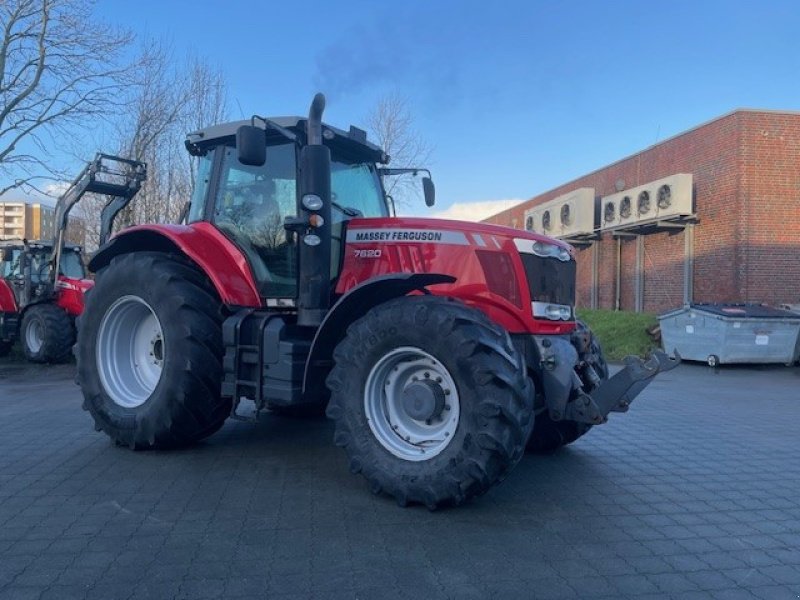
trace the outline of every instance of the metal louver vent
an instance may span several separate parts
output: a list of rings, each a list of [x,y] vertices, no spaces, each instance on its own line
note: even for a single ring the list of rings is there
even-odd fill
[[[641,215],[647,214],[651,208],[651,201],[649,192],[643,190],[639,195],[637,204],[638,214]]]
[[[632,202],[630,196],[624,196],[620,202],[619,212],[621,218],[626,219],[630,217],[632,213]]]
[[[661,186],[658,190],[658,196],[657,201],[659,209],[665,209],[669,208],[672,202],[672,191],[670,186],[665,184]]]
[[[572,224],[572,217],[570,208],[569,204],[565,204],[561,206],[560,214],[560,218],[562,226],[568,226]]]
[[[529,216],[526,218],[525,225],[525,229],[529,231],[532,231],[534,227],[534,221],[533,216]]]
[[[549,231],[551,228],[552,223],[551,222],[551,215],[549,210],[545,210],[543,214],[542,219],[542,225],[544,230]]]
[[[614,221],[616,213],[615,206],[613,202],[607,202],[604,207],[604,221],[608,223]]]

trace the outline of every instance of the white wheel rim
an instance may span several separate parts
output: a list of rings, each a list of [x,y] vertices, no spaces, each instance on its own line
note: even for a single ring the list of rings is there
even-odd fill
[[[166,345],[161,325],[151,306],[139,297],[128,295],[120,298],[113,303],[106,312],[100,325],[97,338],[96,363],[102,385],[106,392],[117,405],[126,408],[136,408],[145,403],[156,388],[161,376],[166,349]]]
[[[460,402],[456,384],[446,367],[430,354],[416,347],[400,347],[386,354],[372,367],[366,381],[364,393],[364,405],[366,417],[371,431],[380,444],[393,455],[404,460],[417,462],[431,459],[441,453],[452,441],[458,426],[460,415]],[[431,406],[428,418],[420,416],[419,411],[411,408],[409,394],[410,386],[418,387],[423,384],[425,396],[430,390]]]
[[[32,319],[27,326],[25,333],[25,338],[26,344],[31,353],[36,354],[41,350],[44,337],[42,329],[42,325],[39,319]]]

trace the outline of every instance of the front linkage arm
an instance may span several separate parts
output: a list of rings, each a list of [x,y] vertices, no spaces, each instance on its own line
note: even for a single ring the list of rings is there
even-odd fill
[[[680,362],[680,356],[676,353],[674,357],[670,357],[663,352],[656,350],[645,360],[635,356],[629,356],[624,359],[624,367],[589,393],[579,390],[577,396],[566,405],[564,419],[594,424],[605,423],[610,412],[626,412],[630,404],[652,381],[658,373],[668,371],[676,367]]]
[[[660,351],[654,351],[646,360],[633,356],[624,358],[624,367],[607,380],[602,381],[589,364],[582,370],[589,376],[582,379],[576,368],[583,363],[578,351],[569,339],[552,336],[533,336],[533,342],[527,349],[528,364],[539,364],[545,402],[550,416],[554,421],[569,420],[592,424],[605,423],[610,412],[625,412],[630,404],[658,373],[669,371],[677,366],[681,360],[677,352],[673,358]]]

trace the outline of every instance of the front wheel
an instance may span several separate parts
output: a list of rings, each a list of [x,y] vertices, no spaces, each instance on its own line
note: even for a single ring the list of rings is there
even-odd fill
[[[422,503],[432,509],[442,505],[456,505],[484,492],[504,478],[521,458],[532,423],[533,395],[522,357],[514,347],[507,333],[478,311],[451,299],[429,296],[400,298],[377,306],[348,328],[347,335],[334,352],[335,365],[326,381],[332,393],[327,413],[335,422],[335,444],[346,448],[352,472],[364,474],[376,494],[382,491],[394,497],[399,504]]]
[[[222,343],[220,301],[204,274],[178,258],[157,253],[139,252],[114,258],[110,265],[100,271],[93,289],[87,294],[85,310],[78,323],[78,380],[84,395],[84,408],[90,412],[98,430],[104,430],[116,443],[136,449],[182,446],[199,440],[219,430],[230,411],[230,402],[220,398],[223,348]]]

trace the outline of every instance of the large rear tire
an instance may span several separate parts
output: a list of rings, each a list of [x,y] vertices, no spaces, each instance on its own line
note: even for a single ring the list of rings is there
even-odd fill
[[[24,355],[29,361],[37,363],[58,363],[66,361],[69,357],[72,347],[75,342],[75,330],[72,318],[61,308],[53,304],[37,304],[26,310],[21,323],[20,336]]]
[[[221,304],[214,289],[203,273],[179,258],[159,253],[137,252],[116,257],[98,273],[95,287],[87,294],[85,310],[78,323],[77,370],[84,397],[83,407],[91,413],[98,430],[103,430],[118,444],[136,449],[177,447],[193,443],[216,432],[230,413],[230,401],[221,399],[222,361]]]
[[[527,445],[527,451],[534,453],[547,454],[572,443],[584,435],[593,427],[589,424],[572,421],[555,421],[550,418],[548,411],[545,410],[536,416],[536,422]],[[589,361],[602,382],[609,378],[608,366],[601,347],[595,336],[584,322],[578,320],[577,325],[578,332],[586,332],[590,336],[589,343],[589,352],[580,358]]]
[[[522,357],[506,332],[482,313],[451,299],[432,296],[415,296],[396,299],[375,307],[348,328],[346,337],[334,351],[335,364],[326,382],[332,393],[327,413],[335,422],[335,443],[347,451],[352,472],[364,474],[374,493],[386,492],[400,504],[421,503],[432,509],[445,505],[457,505],[482,493],[503,479],[522,457],[533,419],[533,394]]]

